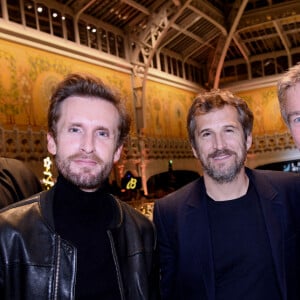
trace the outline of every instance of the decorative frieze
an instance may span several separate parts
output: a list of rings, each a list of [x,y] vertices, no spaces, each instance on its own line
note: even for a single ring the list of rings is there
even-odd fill
[[[27,162],[34,161],[42,161],[48,154],[47,150],[46,137],[46,131],[40,130],[34,130],[29,128],[22,130],[16,128],[10,129],[6,129],[0,128],[0,155],[6,157],[10,157],[22,160]]]
[[[272,152],[288,150],[296,148],[292,136],[287,132],[283,133],[270,135],[266,134],[261,136],[255,136],[253,139],[252,146],[249,151],[249,154],[256,154],[261,153]]]
[[[117,165],[135,166],[135,173],[137,169],[137,165],[141,165],[145,162],[153,162],[157,161],[159,163],[163,160],[188,160],[195,159],[188,139],[173,139],[169,138],[161,139],[149,137],[132,137],[128,138],[124,146],[122,157]],[[23,130],[17,128],[9,129],[0,128],[0,155],[6,157],[10,157],[22,160],[28,163],[42,163],[44,158],[48,156],[45,130],[36,130],[29,128]],[[277,152],[289,151],[296,148],[292,138],[290,134],[288,132],[272,135],[254,136],[252,146],[249,151],[249,155],[262,156],[268,154],[268,160],[273,152],[275,157]]]

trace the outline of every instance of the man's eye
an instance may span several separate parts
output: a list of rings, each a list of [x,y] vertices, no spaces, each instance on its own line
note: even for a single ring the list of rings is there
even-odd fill
[[[101,137],[109,137],[109,133],[108,132],[104,130],[100,130],[99,132],[98,130],[98,135]]]
[[[201,137],[206,138],[204,137],[208,137],[212,134],[209,132],[203,132],[201,135]]]
[[[297,116],[297,117],[293,119],[293,123],[295,123],[299,124],[300,122],[300,116]]]
[[[80,129],[75,127],[71,127],[70,129],[69,127],[69,132],[74,132],[75,133],[80,131]]]

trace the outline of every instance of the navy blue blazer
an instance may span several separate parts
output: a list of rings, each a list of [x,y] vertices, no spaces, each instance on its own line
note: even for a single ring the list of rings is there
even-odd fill
[[[205,191],[204,179],[200,178],[161,199],[156,201],[154,209],[154,220],[158,233],[158,237],[162,278],[161,282],[162,300],[170,299],[199,300],[215,300],[215,281],[212,248],[206,201],[204,201]],[[299,237],[300,227],[300,174],[273,171],[251,170],[246,168],[247,174],[258,194],[270,242],[272,255],[279,286],[283,300],[289,300],[300,299],[300,241]]]

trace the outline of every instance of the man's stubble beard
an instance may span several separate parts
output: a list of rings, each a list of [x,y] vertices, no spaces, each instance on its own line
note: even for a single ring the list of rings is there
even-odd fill
[[[97,163],[97,167],[101,166],[101,170],[96,174],[92,174],[89,168],[82,168],[79,173],[75,172],[71,170],[71,163],[74,158],[78,157],[78,155],[74,155],[70,157],[66,160],[61,160],[58,154],[55,157],[56,166],[59,173],[66,179],[76,186],[82,189],[96,189],[102,186],[106,181],[112,169],[113,165],[113,161],[108,163],[104,163],[101,159],[97,158],[93,158]]]
[[[227,149],[217,150],[213,153],[208,155],[207,159],[202,158],[198,150],[198,156],[202,166],[205,173],[215,181],[220,184],[232,182],[240,172],[244,166],[246,160],[247,154],[247,148],[245,143],[240,157],[238,157],[237,153],[233,151]],[[213,167],[215,166],[210,162],[210,158],[215,158],[213,157],[224,154],[235,155],[235,160],[230,166],[225,169]]]

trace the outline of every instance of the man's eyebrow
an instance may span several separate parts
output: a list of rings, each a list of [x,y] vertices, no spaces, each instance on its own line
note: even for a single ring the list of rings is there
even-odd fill
[[[70,124],[68,125],[72,126],[85,127],[84,123],[78,122],[79,121],[73,122],[72,121],[68,123]],[[96,128],[96,130],[104,130],[102,129],[106,130],[110,130],[109,129],[107,126],[101,125],[97,125]]]
[[[293,116],[298,115],[300,115],[300,111],[294,111],[292,112],[287,115],[288,119]]]
[[[196,130],[198,131],[198,134],[200,134],[204,132],[211,131],[211,129],[209,128],[204,128],[200,130]]]
[[[238,126],[233,124],[227,124],[229,125],[225,125],[224,128],[238,128]]]
[[[227,124],[223,126],[221,127],[223,128],[237,128],[238,126],[234,124]],[[206,128],[204,128],[198,131],[200,133],[208,131],[213,131],[213,129],[208,127]]]
[[[109,130],[109,128],[105,126],[101,125],[100,125],[96,127],[96,130]]]
[[[71,126],[76,126],[80,127],[83,125],[79,122],[69,122],[68,124]]]

